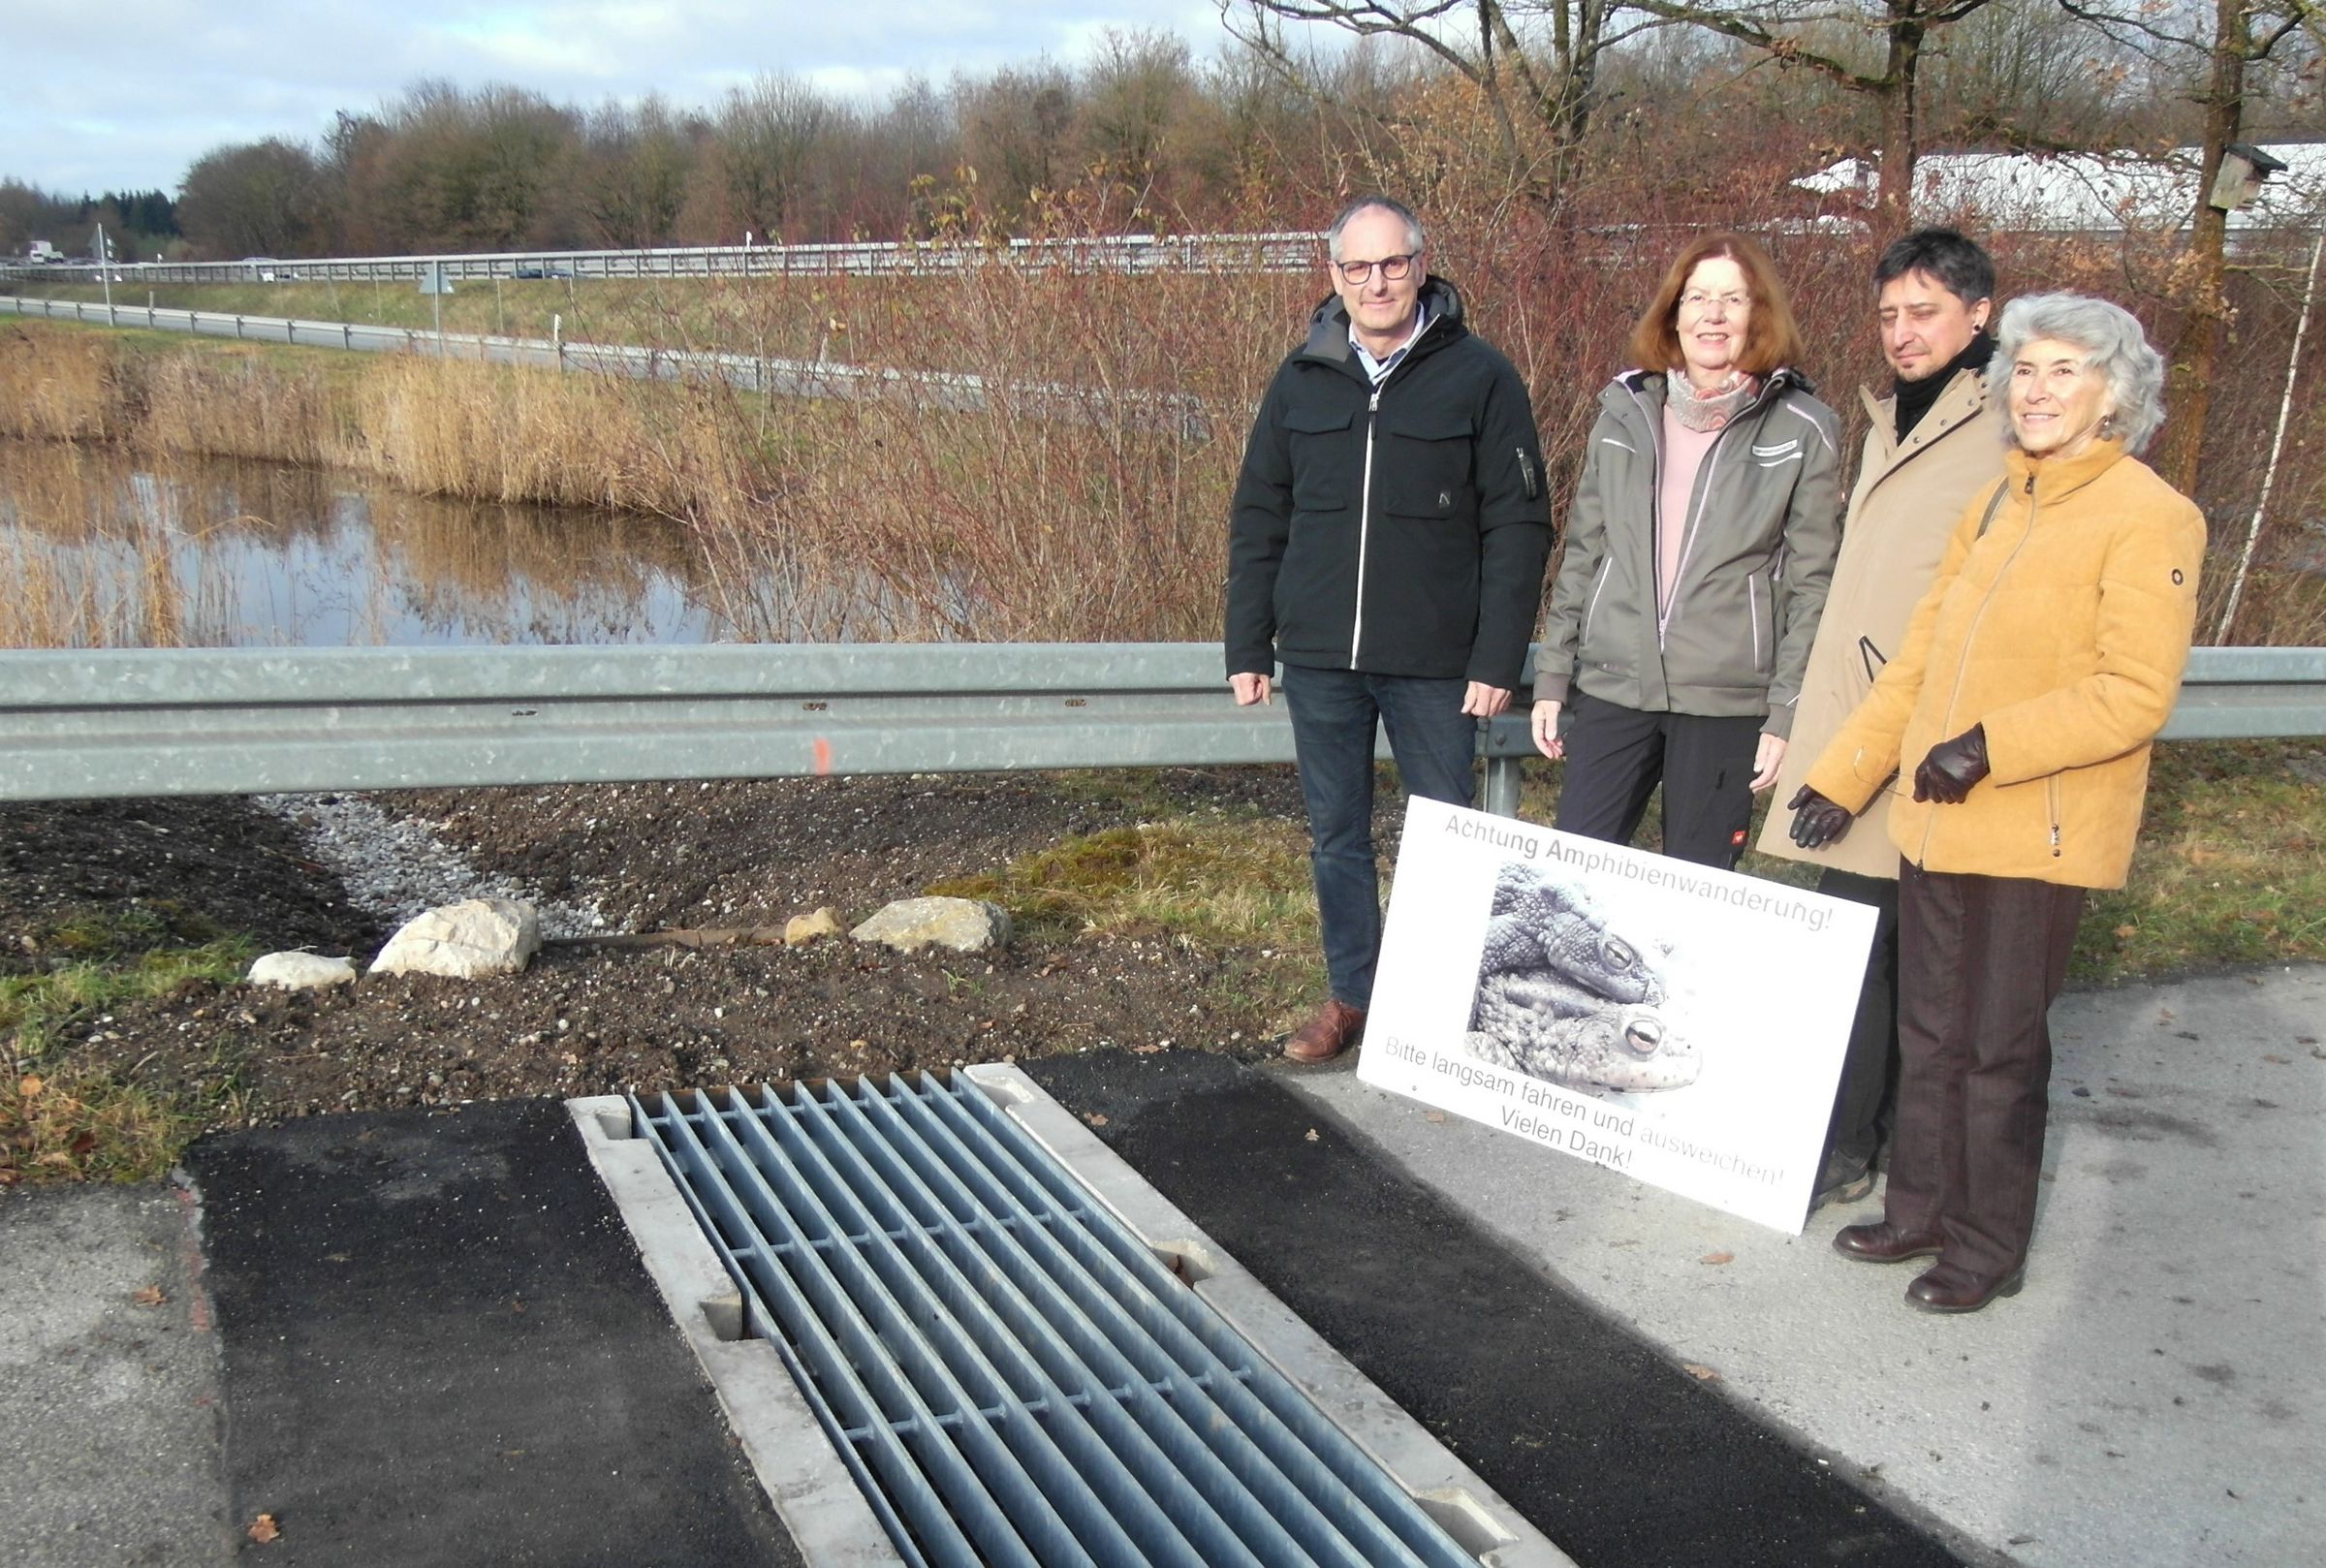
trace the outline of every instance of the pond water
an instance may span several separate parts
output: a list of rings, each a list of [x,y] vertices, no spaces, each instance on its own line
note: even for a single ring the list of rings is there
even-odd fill
[[[693,643],[745,635],[739,622],[765,622],[765,585],[746,585],[741,614],[728,613],[731,575],[715,571],[683,524],[635,515],[455,501],[398,493],[352,474],[212,459],[151,459],[69,444],[0,442],[0,646],[472,645],[521,643]]]

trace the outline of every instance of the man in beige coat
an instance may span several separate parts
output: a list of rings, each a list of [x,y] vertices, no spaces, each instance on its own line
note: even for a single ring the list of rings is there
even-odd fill
[[[1987,404],[1983,371],[1992,355],[1993,264],[1981,247],[1952,230],[1924,228],[1890,244],[1874,271],[1883,352],[1898,379],[1888,398],[1860,390],[1871,420],[1832,580],[1807,665],[1775,800],[1792,800],[1811,764],[1856,706],[1902,638],[1910,613],[1932,582],[1951,528],[1972,496],[2001,473],[2004,447],[1999,413]],[[1885,831],[1889,795],[1883,791],[1842,841],[1816,849],[1797,848],[1789,833],[1790,811],[1772,810],[1758,845],[1762,852],[1821,866],[1818,891],[1875,907],[1877,926],[1830,1126],[1824,1164],[1811,1208],[1870,1194],[1884,1105],[1897,1068],[1896,995],[1899,857]]]

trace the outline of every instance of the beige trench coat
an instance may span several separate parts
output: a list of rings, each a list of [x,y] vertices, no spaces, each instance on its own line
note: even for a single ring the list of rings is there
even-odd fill
[[[1899,649],[1911,612],[1933,580],[1953,527],[1972,496],[1991,487],[2003,470],[2004,446],[2000,408],[1988,406],[1981,371],[1960,370],[1902,444],[1896,441],[1894,401],[1860,389],[1870,418],[1858,479],[1847,510],[1839,554],[1806,671],[1789,744],[1759,843],[1761,852],[1870,876],[1896,878],[1900,857],[1886,831],[1890,792],[1880,792],[1841,841],[1818,850],[1802,850],[1789,839],[1792,813],[1785,808],[1811,766],[1870,689],[1883,663]]]

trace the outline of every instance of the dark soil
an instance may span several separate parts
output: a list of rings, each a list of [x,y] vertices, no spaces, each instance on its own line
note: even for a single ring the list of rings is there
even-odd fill
[[[632,947],[552,942],[522,975],[477,982],[381,976],[320,993],[189,982],[174,995],[73,1019],[61,1032],[74,1061],[166,1089],[236,1075],[254,1118],[543,1094],[567,1095],[781,1081],[1164,1044],[1254,1054],[1271,1050],[1279,1020],[1260,1013],[1237,979],[1267,960],[1258,950],[1207,950],[1168,934],[1035,931],[991,954],[898,953],[839,938],[787,946]],[[480,870],[512,876],[539,895],[598,901],[612,929],[657,930],[766,927],[830,903],[847,925],[946,878],[982,872],[1068,836],[1187,811],[1299,813],[1297,786],[1287,768],[1233,768],[1135,774],[857,778],[409,793],[377,797],[392,814],[424,816]],[[282,822],[236,799],[0,806],[0,974],[71,957],[58,933],[92,912],[149,911],[134,925],[159,946],[240,933],[267,949],[307,946],[367,961],[385,935]]]

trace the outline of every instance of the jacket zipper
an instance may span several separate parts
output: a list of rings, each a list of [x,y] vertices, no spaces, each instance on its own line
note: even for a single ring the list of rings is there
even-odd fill
[[[1749,572],[1747,578],[1750,623],[1755,672],[1759,670],[1762,658],[1762,642],[1759,625],[1758,589],[1758,576]]]
[[[2057,772],[2047,778],[2047,804],[2049,808],[2049,831],[2051,852],[2054,858],[2061,858],[2062,854],[2060,777]]]
[[[1358,669],[1363,626],[1364,603],[1370,513],[1370,486],[1373,463],[1375,429],[1382,390],[1375,384],[1369,394],[1361,494],[1359,549],[1350,658],[1350,669]]]
[[[2029,512],[2027,527],[1991,583],[1963,639],[1962,649],[1942,729],[1951,730],[1966,665],[1977,628],[2002,580],[2032,534],[2036,511],[2034,494],[2036,476],[2031,472],[2024,485]],[[1915,859],[1916,866],[1927,868],[1929,840],[1938,813],[1927,813],[1920,851]],[[2053,824],[2054,851],[2058,855],[2058,824]]]
[[[1660,505],[1661,478],[1664,456],[1659,416],[1650,408],[1634,387],[1626,383],[1626,389],[1641,412],[1649,437],[1649,449],[1652,456],[1649,541],[1650,552],[1648,589],[1652,597],[1660,575],[1656,558],[1656,506]],[[1659,652],[1662,645],[1664,608],[1658,604],[1655,608],[1657,612]],[[1679,585],[1676,572],[1675,588]],[[1582,645],[1579,640],[1578,656]]]

